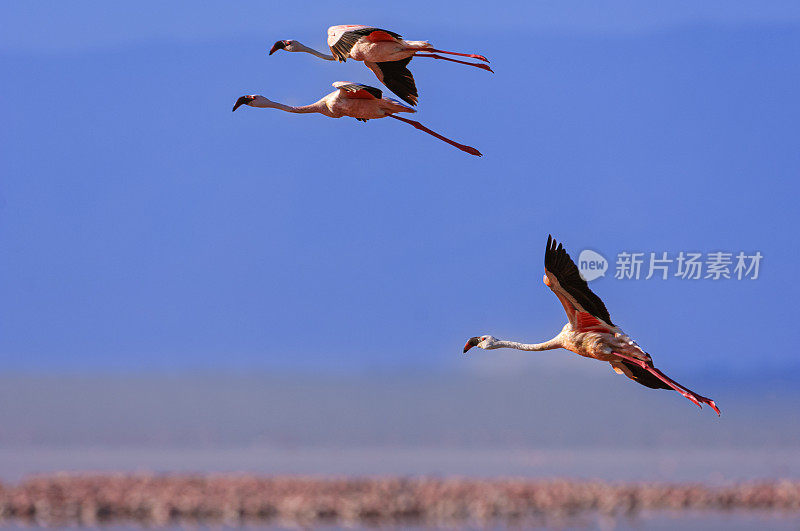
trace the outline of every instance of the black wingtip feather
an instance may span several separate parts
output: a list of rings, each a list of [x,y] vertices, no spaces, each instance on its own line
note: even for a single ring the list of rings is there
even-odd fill
[[[409,57],[401,60],[376,63],[382,74],[384,84],[395,94],[404,101],[412,106],[417,105],[418,99],[418,93],[412,73],[408,70],[407,66],[413,57]]]
[[[565,290],[588,312],[613,326],[609,313],[601,299],[591,291],[587,283],[581,276],[577,267],[562,245],[549,235],[545,255],[545,268],[556,277],[561,287]]]

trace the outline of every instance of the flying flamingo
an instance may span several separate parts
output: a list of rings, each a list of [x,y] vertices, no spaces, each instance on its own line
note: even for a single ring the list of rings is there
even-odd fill
[[[270,50],[270,55],[281,49],[291,52],[305,52],[326,60],[345,62],[348,58],[364,62],[383,84],[403,100],[412,105],[417,105],[418,94],[413,76],[406,67],[413,57],[424,57],[445,60],[476,67],[492,72],[488,65],[457,60],[436,54],[447,54],[474,58],[489,63],[483,55],[450,52],[436,49],[427,41],[407,41],[395,32],[362,25],[341,25],[328,28],[328,42],[332,55],[314,50],[295,40],[281,40],[276,42]]]
[[[474,346],[484,349],[511,348],[526,351],[539,351],[563,348],[583,356],[609,362],[615,372],[622,374],[642,385],[655,389],[673,389],[703,409],[701,403],[708,404],[719,416],[720,412],[713,400],[702,396],[680,385],[655,368],[651,356],[611,322],[609,313],[601,299],[589,289],[586,281],[581,277],[578,269],[563,247],[549,236],[545,253],[545,274],[542,280],[556,295],[565,309],[569,321],[557,336],[543,343],[528,344],[499,340],[489,335],[470,338],[463,349],[464,354]]]
[[[429,129],[418,122],[394,115],[401,112],[414,113],[416,110],[390,98],[382,98],[382,90],[366,85],[339,81],[332,84],[337,89],[311,105],[295,107],[274,102],[260,95],[247,95],[239,97],[233,107],[233,112],[242,105],[264,108],[273,108],[294,113],[319,113],[332,118],[338,118],[348,116],[364,122],[370,119],[389,117],[405,122],[463,151],[476,156],[483,156],[478,150],[472,147],[460,144],[441,135]]]

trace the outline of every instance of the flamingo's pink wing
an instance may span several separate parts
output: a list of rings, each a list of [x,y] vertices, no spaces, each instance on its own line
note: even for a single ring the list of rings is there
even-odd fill
[[[608,333],[612,331],[607,325],[587,312],[578,311],[575,320],[575,331],[580,332],[595,332]]]
[[[382,99],[382,91],[374,87],[356,83],[341,82],[337,82],[332,85],[339,89],[346,98],[351,99]]]
[[[384,30],[375,30],[364,37],[371,42],[393,42],[397,40],[393,35]]]

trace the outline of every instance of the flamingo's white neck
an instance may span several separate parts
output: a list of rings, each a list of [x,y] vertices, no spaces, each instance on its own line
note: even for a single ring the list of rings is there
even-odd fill
[[[293,41],[292,46],[285,47],[286,51],[295,52],[303,52],[311,54],[325,60],[331,61],[335,60],[334,56],[320,52],[309,47],[297,41]]]
[[[272,101],[262,96],[258,96],[251,102],[247,104],[253,107],[266,108],[273,108],[293,113],[317,113],[328,114],[328,110],[323,101],[321,100],[311,105],[299,106],[295,107]]]
[[[542,343],[526,344],[512,341],[496,340],[485,347],[486,349],[509,348],[525,351],[540,351],[556,349],[562,347],[562,344],[558,336],[550,340]]]

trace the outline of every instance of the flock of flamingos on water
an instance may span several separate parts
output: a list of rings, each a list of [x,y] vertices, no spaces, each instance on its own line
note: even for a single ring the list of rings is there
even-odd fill
[[[555,293],[567,314],[568,322],[555,337],[542,343],[527,344],[496,339],[491,334],[469,338],[463,350],[464,354],[473,347],[484,349],[511,348],[526,351],[537,351],[564,348],[582,356],[608,362],[614,371],[627,377],[644,386],[655,389],[673,389],[701,408],[706,403],[719,415],[720,411],[713,400],[702,396],[675,382],[654,366],[651,356],[611,321],[609,313],[601,299],[591,291],[575,264],[561,244],[548,236],[544,259],[545,271],[543,282]],[[407,41],[395,32],[362,25],[341,25],[328,28],[328,43],[331,55],[310,48],[295,40],[279,40],[273,46],[270,55],[280,50],[309,53],[325,60],[345,62],[348,58],[364,63],[385,86],[410,105],[417,105],[418,94],[413,76],[407,67],[413,57],[424,57],[446,60],[479,68],[492,72],[487,59],[481,55],[442,51],[435,48],[427,41]],[[233,112],[242,105],[264,108],[274,108],[294,113],[318,113],[334,118],[348,116],[361,121],[389,117],[405,122],[472,155],[482,156],[476,148],[460,144],[429,129],[418,122],[394,115],[401,112],[412,113],[416,110],[396,100],[384,97],[380,89],[366,85],[348,82],[334,82],[336,90],[311,105],[295,107],[274,102],[260,95],[244,95],[235,102]],[[483,63],[462,61],[437,54],[455,55],[477,59]]]

